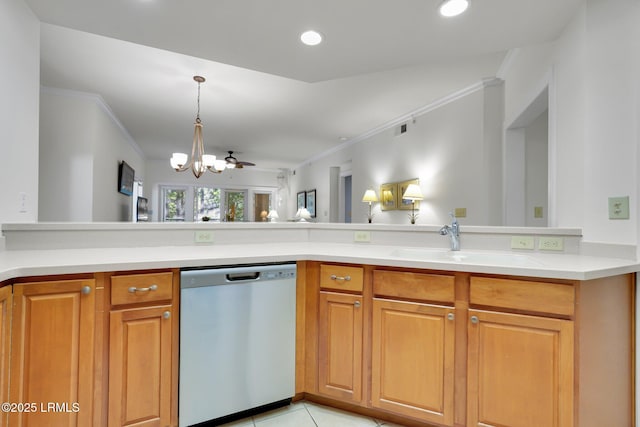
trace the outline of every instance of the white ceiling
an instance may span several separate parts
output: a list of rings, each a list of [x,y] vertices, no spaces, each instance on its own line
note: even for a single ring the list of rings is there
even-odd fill
[[[352,138],[497,73],[508,49],[555,40],[583,0],[472,0],[467,13],[455,18],[442,18],[437,12],[438,0],[55,0],[25,0],[43,23],[41,41],[41,82],[45,86],[100,94],[149,159],[168,159],[173,151],[190,152],[196,108],[197,85],[191,78],[197,74],[207,78],[201,89],[201,114],[207,151],[223,158],[226,150],[236,150],[240,160],[252,161],[262,168],[289,168],[342,143],[341,137]],[[320,31],[325,37],[324,43],[313,48],[299,43],[299,33],[310,28]]]

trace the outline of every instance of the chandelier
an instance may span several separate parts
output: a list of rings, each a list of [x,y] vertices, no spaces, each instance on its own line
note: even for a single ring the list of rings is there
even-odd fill
[[[215,173],[221,173],[226,167],[226,160],[216,160],[216,155],[209,155],[204,153],[203,132],[203,126],[200,117],[200,87],[201,83],[205,82],[205,78],[200,76],[194,76],[193,80],[197,82],[198,86],[197,99],[197,111],[191,154],[191,158],[185,153],[173,153],[170,162],[171,166],[178,172],[182,172],[187,170],[191,170],[195,177],[199,178],[202,174],[208,170]]]

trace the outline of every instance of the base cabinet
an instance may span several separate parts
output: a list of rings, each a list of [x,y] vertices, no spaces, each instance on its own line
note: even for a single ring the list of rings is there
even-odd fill
[[[320,292],[319,305],[320,320],[319,329],[319,393],[353,403],[360,403],[362,399],[362,347],[363,325],[362,297],[358,295],[343,294],[331,292]]]
[[[169,272],[114,275],[110,281],[111,308],[109,319],[108,427],[134,426],[139,427],[161,427],[177,425],[178,311],[179,286],[177,273]]]
[[[486,311],[469,310],[468,382],[467,414],[469,427],[500,427],[504,426],[525,427],[573,427],[573,321]]]
[[[30,405],[28,411],[18,410],[9,414],[9,425],[13,427],[64,426],[88,426],[93,424],[93,383],[95,318],[96,308],[94,279],[17,284],[13,286],[13,311],[10,402]]]
[[[172,372],[171,347],[172,331],[171,322],[172,306],[155,307],[113,311],[110,316],[109,381],[109,427],[130,426],[145,427],[170,425]]]
[[[373,302],[372,367],[372,407],[381,409],[427,421],[449,426],[453,425],[454,343],[454,321],[452,308],[419,303],[388,300],[375,298]]]
[[[635,385],[634,381],[635,339],[635,275],[628,274],[583,281],[518,277],[371,266],[355,266],[306,262],[301,287],[307,291],[299,305],[305,309],[305,342],[298,363],[305,367],[305,392],[309,398],[403,425],[474,427],[590,427],[635,425]],[[364,272],[357,287],[344,271],[356,267]]]

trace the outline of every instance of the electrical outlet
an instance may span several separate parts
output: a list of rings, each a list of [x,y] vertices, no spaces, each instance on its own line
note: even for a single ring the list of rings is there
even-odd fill
[[[563,238],[561,237],[545,236],[541,236],[538,241],[538,249],[542,250],[553,251],[563,251],[564,249],[563,242]]]
[[[511,249],[517,249],[534,250],[534,238],[531,236],[512,236],[511,241]]]
[[[629,219],[629,197],[627,196],[625,197],[611,197],[608,199],[608,203],[609,219]]]
[[[458,218],[466,218],[467,214],[467,212],[466,208],[455,208],[454,211],[454,215]]]
[[[27,205],[27,193],[23,192],[19,192],[19,213],[26,213],[28,212]]]
[[[370,233],[369,231],[355,231],[354,234],[354,242],[370,242],[371,238]]]
[[[197,243],[213,243],[214,239],[213,238],[213,232],[209,230],[197,230],[199,231],[195,231],[194,238],[194,242]]]

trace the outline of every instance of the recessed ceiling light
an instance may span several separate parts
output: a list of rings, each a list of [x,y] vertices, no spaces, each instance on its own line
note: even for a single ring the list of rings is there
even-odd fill
[[[439,11],[440,9],[440,14],[446,17],[451,17],[456,16],[464,12],[468,7],[468,0],[444,0],[440,6]]]
[[[321,43],[323,38],[321,34],[315,31],[311,30],[309,30],[301,34],[300,39],[303,43],[310,46],[314,46],[319,44]]]

